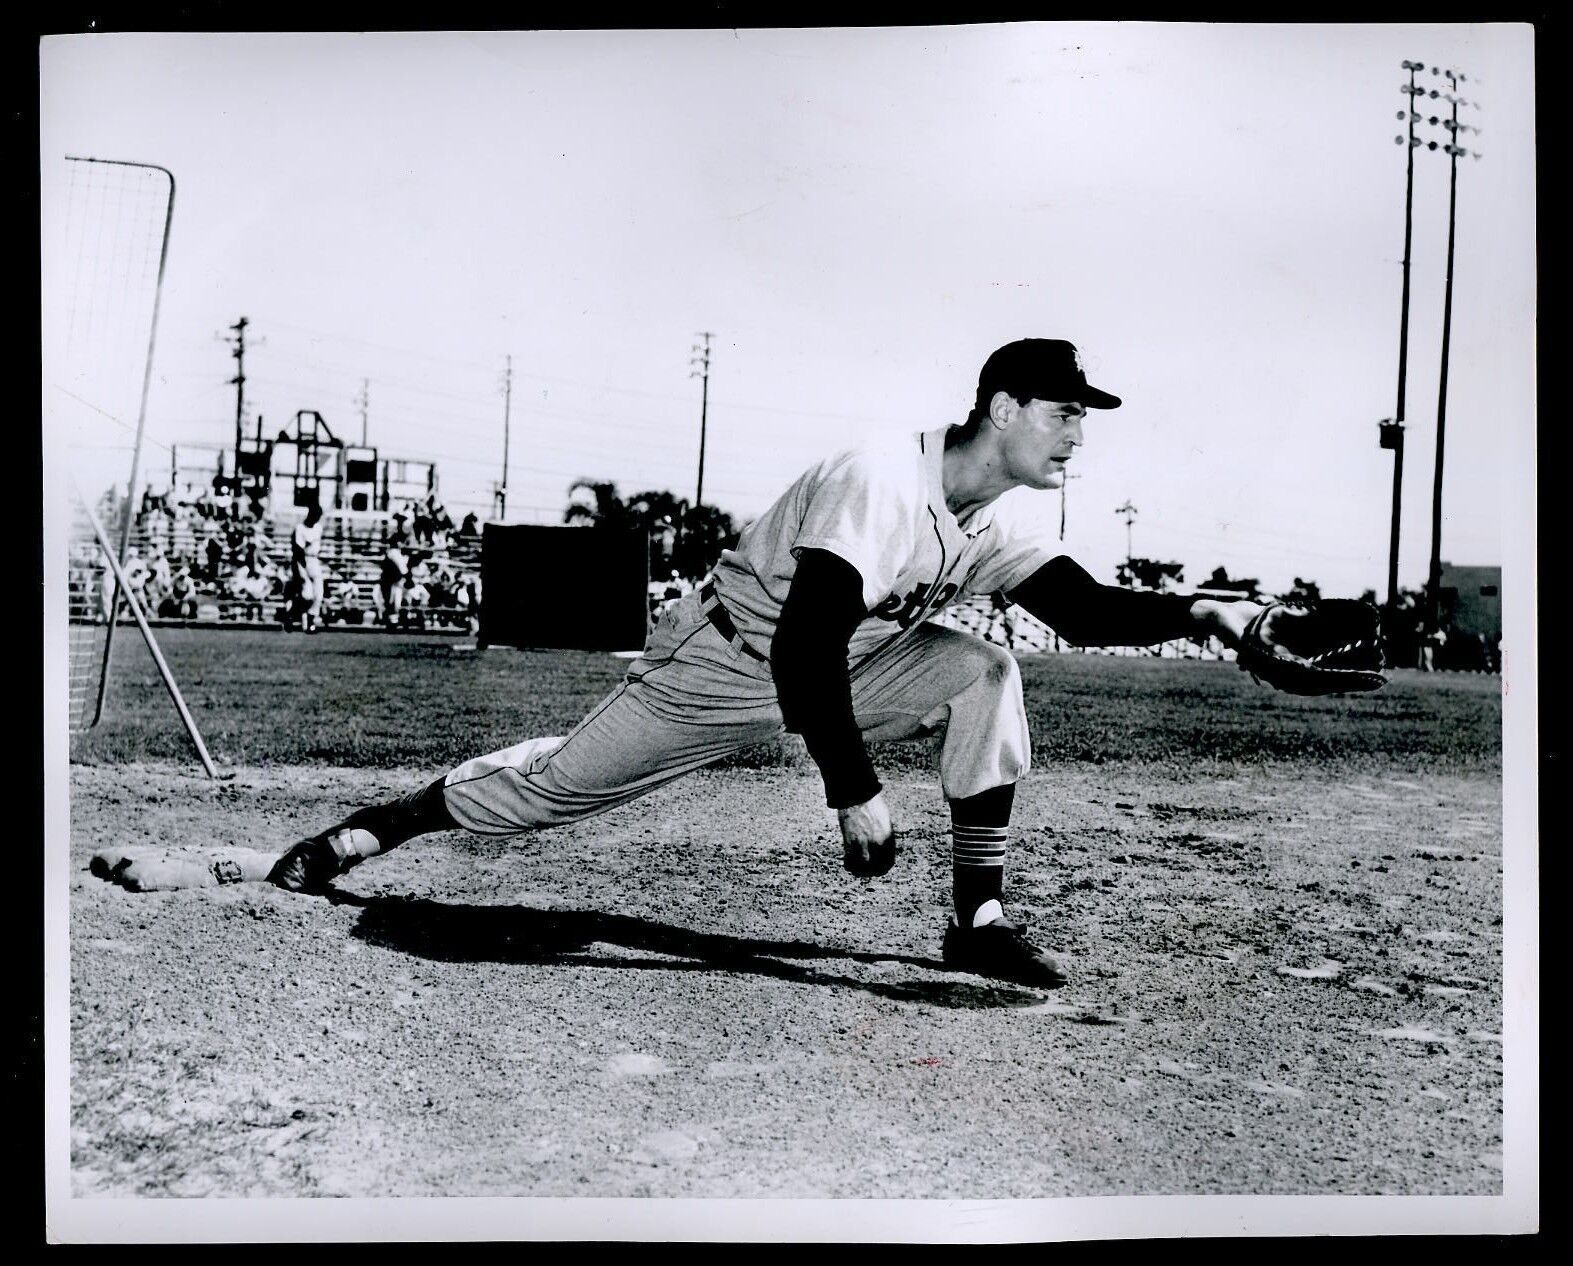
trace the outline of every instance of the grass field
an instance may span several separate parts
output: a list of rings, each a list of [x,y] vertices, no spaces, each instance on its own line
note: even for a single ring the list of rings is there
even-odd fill
[[[621,678],[627,664],[609,655],[585,652],[477,651],[445,639],[327,633],[319,636],[167,630],[159,640],[215,760],[237,766],[278,764],[441,769],[534,735],[563,733]],[[1485,675],[1396,672],[1389,688],[1368,696],[1305,699],[1274,693],[1225,663],[1084,655],[1045,655],[1023,658],[1022,670],[1037,762],[1046,765],[1121,760],[1189,768],[1308,761],[1331,768],[1499,770],[1501,745],[1500,678]],[[143,644],[133,633],[120,642],[106,722],[73,745],[73,757],[87,763],[192,759],[189,745]],[[922,747],[903,743],[879,753],[881,764],[927,769]],[[738,758],[746,766],[768,765],[772,753],[758,750]]]
[[[1007,882],[1011,908],[1067,957],[1072,982],[1049,994],[947,972],[936,956],[950,878],[943,806],[924,745],[890,745],[874,753],[904,839],[896,870],[878,882],[847,877],[814,770],[786,743],[755,749],[599,818],[516,840],[426,836],[348,874],[328,900],[256,885],[135,894],[88,875],[87,858],[105,844],[240,844],[274,851],[357,804],[407,789],[465,757],[569,726],[622,675],[626,662],[594,654],[470,650],[420,638],[171,631],[161,640],[227,780],[203,778],[143,651],[126,639],[107,723],[75,744],[71,781],[71,1160],[77,1196],[438,1195],[1006,1198],[1117,1194],[1493,1194],[1503,1190],[1501,704],[1497,677],[1401,673],[1376,696],[1308,700],[1276,695],[1227,664],[1071,655],[1023,659],[1036,765],[1020,787]]]

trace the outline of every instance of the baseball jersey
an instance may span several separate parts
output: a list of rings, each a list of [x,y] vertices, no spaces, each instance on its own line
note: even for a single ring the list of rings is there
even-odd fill
[[[1014,587],[1059,553],[1054,528],[1029,505],[1008,495],[958,520],[946,506],[942,481],[945,427],[835,454],[806,471],[766,512],[743,532],[735,550],[724,551],[713,573],[716,591],[745,641],[767,657],[802,549],[819,549],[837,555],[858,570],[866,613],[849,642],[849,660],[853,669],[944,608],[968,596]]]
[[[312,526],[302,523],[296,526],[291,537],[293,560],[299,564],[315,561],[319,558],[322,535],[322,523]]]

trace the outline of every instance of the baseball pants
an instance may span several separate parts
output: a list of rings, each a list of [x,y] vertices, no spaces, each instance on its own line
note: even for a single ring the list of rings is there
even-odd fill
[[[481,835],[506,836],[583,819],[634,799],[746,746],[779,737],[783,724],[769,667],[723,637],[708,620],[697,592],[675,603],[662,618],[626,678],[567,736],[534,739],[466,762],[446,775],[444,799],[458,824]],[[857,669],[851,679],[854,715],[866,739],[878,741],[937,736],[940,784],[947,798],[960,799],[1018,780],[1030,765],[1030,745],[1018,666],[1010,653],[968,634],[923,623]]]
[[[322,576],[320,562],[312,558],[304,563],[292,563],[292,579],[297,597],[297,614],[316,616],[322,604]]]

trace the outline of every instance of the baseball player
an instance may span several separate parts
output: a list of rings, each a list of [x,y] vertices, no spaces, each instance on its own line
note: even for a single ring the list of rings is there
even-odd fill
[[[291,564],[290,591],[293,596],[286,625],[297,615],[301,618],[303,631],[310,635],[318,631],[318,620],[323,597],[323,582],[320,558],[323,512],[319,503],[313,503],[309,508],[304,521],[296,526],[291,535]]]
[[[1000,499],[1010,489],[1056,489],[1082,441],[1087,410],[1117,408],[1121,400],[1088,384],[1076,348],[1060,340],[1026,339],[1003,346],[986,360],[967,421],[834,455],[809,469],[746,531],[696,591],[669,606],[622,683],[566,737],[537,738],[464,763],[424,788],[385,804],[363,809],[285,852],[269,877],[286,890],[320,891],[346,869],[422,833],[455,828],[502,838],[584,818],[641,796],[738,748],[788,732],[801,734],[839,819],[846,869],[862,877],[886,874],[896,860],[896,832],[865,742],[936,736],[939,778],[952,818],[953,908],[942,943],[948,967],[1044,988],[1064,983],[1062,964],[1005,915],[1003,878],[1015,786],[1030,766],[1030,745],[1018,666],[1012,654],[975,636],[938,626],[928,618],[969,595],[1003,592],[1071,641],[1085,645],[1146,645],[1211,634],[1235,645],[1261,606],[1104,586],[1058,550],[1054,531],[1025,498]]]
[[[379,570],[378,594],[380,598],[379,612],[382,622],[390,627],[399,622],[409,568],[406,557],[397,539],[389,539]]]

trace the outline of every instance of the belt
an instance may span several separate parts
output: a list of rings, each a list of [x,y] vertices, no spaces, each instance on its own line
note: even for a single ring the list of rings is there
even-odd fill
[[[721,604],[712,581],[707,581],[699,588],[699,597],[706,616],[713,627],[730,643],[736,644],[743,653],[761,662],[768,662],[767,657],[756,650],[742,638],[729,614]]]

